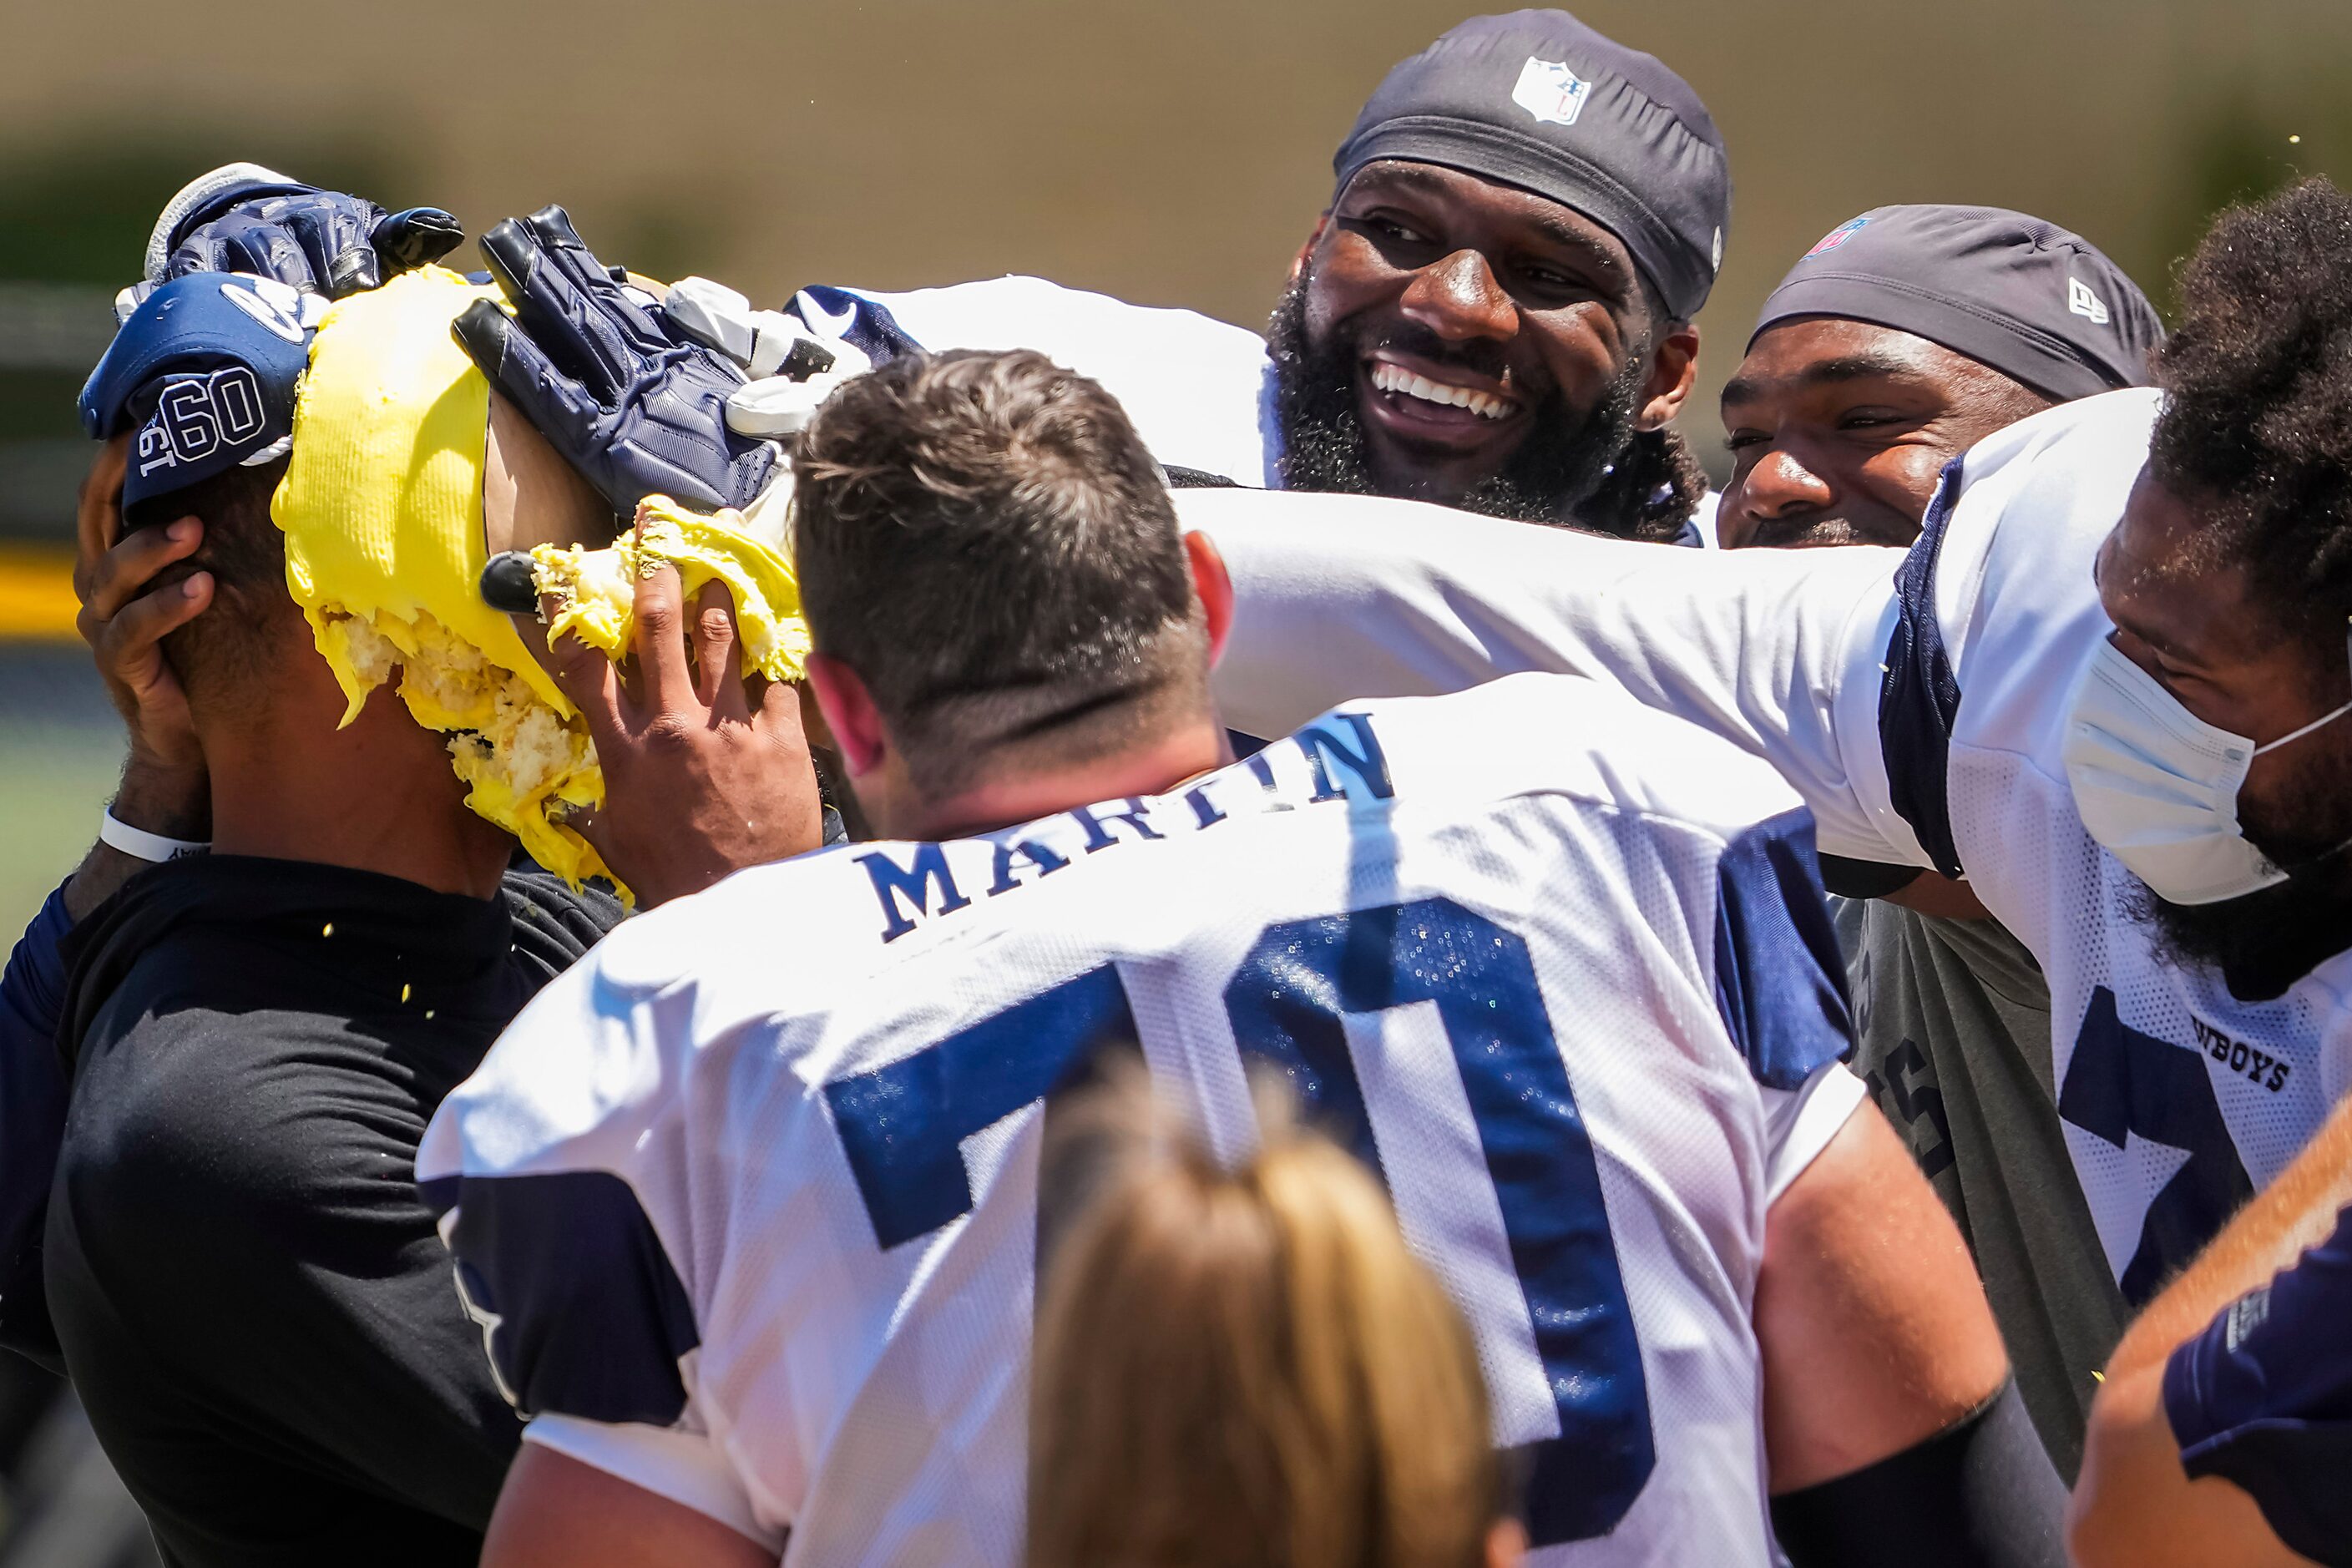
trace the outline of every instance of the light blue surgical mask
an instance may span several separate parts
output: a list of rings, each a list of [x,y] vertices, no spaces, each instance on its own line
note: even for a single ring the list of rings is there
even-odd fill
[[[2091,836],[2165,900],[2188,906],[2217,902],[2281,882],[2288,874],[2244,838],[2237,815],[2237,797],[2253,759],[2302,739],[2352,711],[2350,701],[2285,735],[2261,744],[2199,719],[2109,640],[2098,648],[2074,693],[2063,757],[2081,819]],[[2352,664],[2352,635],[2347,635],[2347,664]]]

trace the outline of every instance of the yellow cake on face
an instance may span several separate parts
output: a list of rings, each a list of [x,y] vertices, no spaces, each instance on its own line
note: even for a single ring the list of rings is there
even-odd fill
[[[348,724],[377,688],[392,681],[416,722],[450,734],[449,752],[471,809],[517,837],[534,860],[574,884],[611,874],[593,847],[563,821],[569,812],[601,803],[604,781],[583,721],[529,648],[512,618],[483,603],[478,587],[487,559],[483,494],[490,389],[449,333],[450,321],[471,301],[498,292],[429,266],[340,302],[321,321],[298,397],[288,473],[273,500],[273,516],[286,537],[287,581],[346,698]],[[744,668],[772,679],[798,679],[808,644],[791,563],[728,513],[699,517],[656,497],[640,509],[637,529],[604,549],[541,546],[532,552],[539,586],[562,603],[550,636],[570,633],[617,660],[630,647],[637,575],[661,561],[678,566],[689,603],[709,581],[725,581],[736,598]]]
[[[534,584],[541,595],[556,597],[560,607],[549,626],[549,640],[570,635],[618,660],[635,634],[634,589],[638,576],[666,562],[679,572],[688,605],[714,580],[725,584],[733,597],[744,669],[774,679],[799,679],[810,645],[792,564],[780,553],[745,531],[731,510],[709,516],[687,511],[666,497],[654,496],[640,504],[635,529],[602,550],[542,545],[532,549]]]

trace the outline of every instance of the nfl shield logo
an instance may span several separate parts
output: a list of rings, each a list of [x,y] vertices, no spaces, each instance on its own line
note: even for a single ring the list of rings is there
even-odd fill
[[[1868,218],[1856,218],[1832,230],[1814,245],[1801,259],[1815,258],[1835,249],[1843,245],[1853,235],[1867,226]]]
[[[1512,100],[1539,121],[1573,126],[1591,91],[1591,83],[1577,77],[1567,65],[1530,57],[1526,62],[1512,92]]]

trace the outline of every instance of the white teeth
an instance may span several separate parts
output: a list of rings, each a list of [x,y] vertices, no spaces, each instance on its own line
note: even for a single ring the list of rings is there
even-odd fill
[[[1371,378],[1377,390],[1406,395],[1434,404],[1465,408],[1484,419],[1502,419],[1511,409],[1504,400],[1474,389],[1432,381],[1388,362],[1375,362]]]

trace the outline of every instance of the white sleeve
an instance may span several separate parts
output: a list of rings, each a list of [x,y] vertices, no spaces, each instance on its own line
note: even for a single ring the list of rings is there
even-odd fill
[[[782,1553],[786,1531],[761,1525],[747,1491],[724,1456],[706,1434],[697,1430],[634,1424],[610,1424],[560,1415],[542,1415],[528,1423],[523,1438],[719,1521],[774,1554]]]
[[[1817,1070],[1794,1090],[1780,1090],[1759,1086],[1765,1115],[1765,1141],[1766,1206],[1777,1201],[1839,1132],[1865,1099],[1865,1085],[1842,1063],[1831,1062]]]
[[[1269,367],[1262,340],[1251,331],[1186,310],[1143,306],[1028,277],[1012,276],[896,294],[860,289],[803,291],[792,307],[803,320],[840,336],[849,331],[850,311],[879,308],[903,335],[928,351],[1030,349],[1099,383],[1121,404],[1158,462],[1197,469],[1250,487],[1265,483],[1271,467],[1262,404]]]
[[[1181,520],[1216,542],[1238,592],[1234,626],[1213,680],[1225,722],[1248,734],[1273,739],[1343,700],[1444,693],[1522,669],[1571,671],[1612,679],[1644,703],[1679,714],[1772,763],[1812,809],[1823,853],[1927,865],[1921,847],[1891,802],[1878,727],[1882,661],[1898,618],[1893,578],[1903,552],[1881,549],[1717,552],[1624,542],[1381,498],[1206,489],[1177,492]]]

